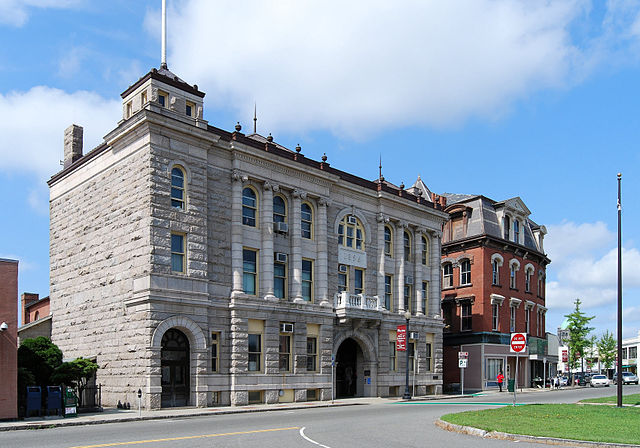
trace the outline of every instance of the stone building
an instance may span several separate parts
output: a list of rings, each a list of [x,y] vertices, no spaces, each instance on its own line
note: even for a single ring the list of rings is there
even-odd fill
[[[449,389],[460,389],[461,374],[458,352],[468,352],[468,359],[464,374],[464,391],[480,390],[497,387],[496,376],[502,370],[507,379],[514,378],[518,361],[518,384],[528,387],[548,376],[552,363],[557,363],[557,352],[549,353],[545,328],[545,289],[546,267],[550,261],[544,253],[543,243],[546,227],[535,224],[529,217],[531,213],[519,197],[497,202],[483,196],[445,194],[450,219],[444,227],[442,241],[442,313],[445,323],[443,339],[445,387]],[[509,351],[510,333],[528,333],[528,346],[525,353],[517,357]]]
[[[300,147],[290,150],[255,133],[245,136],[239,124],[233,133],[211,126],[203,117],[203,92],[179,79],[164,66],[147,73],[123,93],[123,118],[98,147],[83,155],[81,127],[73,125],[65,131],[64,169],[50,179],[50,227],[52,339],[70,359],[80,356],[96,359],[104,406],[133,401],[140,387],[146,407],[228,405],[331,399],[333,385],[336,396],[399,396],[404,390],[405,359],[395,351],[396,330],[406,309],[411,312],[410,359],[417,395],[440,392],[442,384],[442,319],[440,315],[440,236],[447,214],[442,211],[443,202],[396,187],[381,178],[371,182],[332,167],[323,155],[321,162],[305,157]],[[332,384],[332,359],[335,363],[335,380]]]
[[[18,260],[0,259],[0,367],[2,375],[2,381],[0,381],[0,420],[7,419],[14,419],[18,417],[17,389],[17,327],[18,315],[17,311],[18,295]]]

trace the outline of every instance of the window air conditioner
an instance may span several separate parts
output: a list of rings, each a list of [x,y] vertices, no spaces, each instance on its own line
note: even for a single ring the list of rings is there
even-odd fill
[[[280,326],[280,332],[285,333],[293,333],[293,329],[294,329],[293,323],[281,323]]]
[[[340,263],[338,267],[339,273],[347,273],[348,269],[347,265],[341,264]]]
[[[412,340],[419,340],[419,333],[417,332],[410,332],[409,335],[409,339]]]
[[[413,285],[414,281],[412,276],[405,276],[405,284],[408,285]]]
[[[357,218],[354,216],[348,216],[347,221],[348,224],[355,225],[357,224]]]
[[[287,261],[287,255],[286,253],[276,252],[275,255],[275,261],[277,262],[286,263]]]
[[[280,233],[288,233],[288,223],[284,222],[276,222],[276,231]]]

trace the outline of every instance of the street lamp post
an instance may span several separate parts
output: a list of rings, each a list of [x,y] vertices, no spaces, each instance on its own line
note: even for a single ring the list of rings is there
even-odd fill
[[[405,391],[403,397],[406,400],[411,399],[411,395],[409,389],[409,330],[409,323],[411,315],[410,311],[406,310],[404,314],[406,321],[406,351],[405,349],[406,355],[406,366],[405,387]]]

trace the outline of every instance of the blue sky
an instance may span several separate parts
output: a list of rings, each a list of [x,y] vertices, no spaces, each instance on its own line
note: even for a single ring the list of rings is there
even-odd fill
[[[552,261],[548,269],[547,329],[554,332],[579,296],[599,335],[605,330],[616,331],[616,172],[623,173],[624,337],[635,336],[640,328],[640,265],[637,197],[639,188],[640,3],[636,1],[589,2],[584,0],[536,2],[478,0],[474,2],[409,1],[401,7],[384,1],[350,2],[245,1],[169,0],[169,69],[205,92],[205,120],[230,131],[238,120],[250,131],[255,102],[258,110],[258,131],[293,149],[299,142],[306,156],[318,159],[326,152],[331,165],[370,179],[377,177],[380,155],[386,179],[411,185],[420,174],[432,191],[482,194],[498,201],[520,195],[532,212],[531,218],[549,230],[544,247]],[[87,0],[0,0],[0,181],[1,229],[0,257],[20,259],[19,290],[48,295],[48,192],[45,180],[60,169],[63,130],[72,122],[85,127],[85,151],[97,145],[121,117],[120,93],[160,62],[160,0],[94,2]]]

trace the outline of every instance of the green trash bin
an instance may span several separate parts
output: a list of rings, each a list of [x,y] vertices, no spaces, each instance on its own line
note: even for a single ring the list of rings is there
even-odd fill
[[[73,417],[77,417],[77,409],[78,399],[73,389],[71,388],[67,388],[64,397],[64,418]]]
[[[514,392],[515,384],[515,379],[509,379],[508,382],[508,386],[507,388],[508,392]]]

